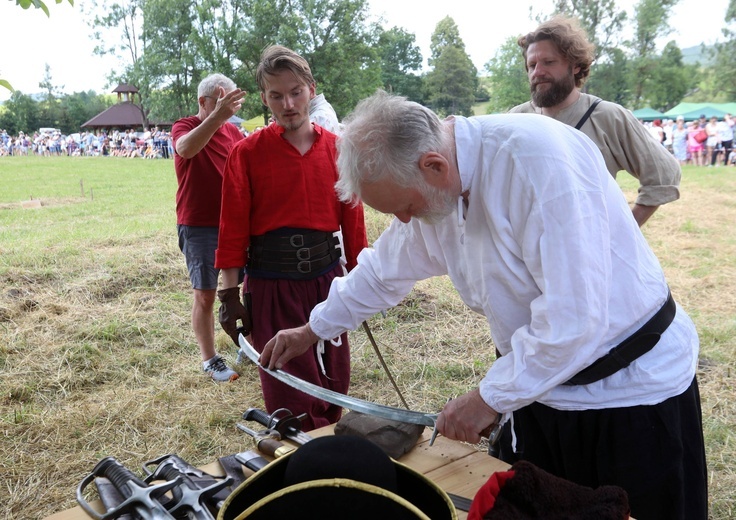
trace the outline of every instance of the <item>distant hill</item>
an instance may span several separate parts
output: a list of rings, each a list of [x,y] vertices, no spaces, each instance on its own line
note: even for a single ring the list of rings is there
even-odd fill
[[[704,66],[713,65],[714,59],[710,56],[709,52],[712,48],[712,46],[703,46],[703,44],[687,48],[681,49],[684,64],[689,65],[699,63]]]

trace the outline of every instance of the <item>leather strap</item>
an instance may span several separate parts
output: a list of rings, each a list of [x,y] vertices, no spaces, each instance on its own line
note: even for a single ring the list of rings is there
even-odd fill
[[[628,366],[635,360],[651,350],[658,342],[661,336],[671,323],[676,313],[676,305],[668,289],[668,297],[665,303],[650,320],[632,335],[611,350],[605,355],[595,361],[591,365],[579,372],[564,384],[569,386],[590,384],[605,378]]]
[[[593,102],[589,108],[576,125],[575,128],[578,130],[580,130],[597,106],[602,100],[599,98]]]
[[[322,243],[329,242],[337,243],[338,239],[334,236],[333,232],[328,232],[309,230],[293,230],[293,232],[283,233],[271,233],[260,235],[252,236],[250,242],[250,248],[259,247],[265,250],[276,251],[291,251],[306,247],[311,247]]]

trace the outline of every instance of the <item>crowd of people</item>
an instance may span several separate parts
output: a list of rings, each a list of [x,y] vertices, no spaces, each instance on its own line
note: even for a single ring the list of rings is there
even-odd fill
[[[719,165],[728,166],[736,166],[736,153],[733,148],[734,128],[736,121],[730,114],[726,114],[720,119],[714,115],[708,118],[702,113],[698,119],[688,121],[682,116],[677,116],[676,120],[666,119],[662,120],[658,119],[644,124],[653,137],[660,142],[667,150],[671,152],[681,165],[689,165],[714,167]]]
[[[170,132],[163,128],[156,126],[137,133],[129,129],[123,130],[115,129],[111,131],[104,130],[88,131],[66,135],[57,129],[39,129],[31,134],[21,131],[16,135],[11,135],[4,129],[0,130],[0,156],[103,156],[136,157],[150,159],[168,159],[173,157],[173,145]]]
[[[0,129],[0,156],[105,156],[136,157],[149,159],[174,158],[174,149],[170,132],[157,126],[141,132],[114,130],[87,131],[66,135],[57,130],[41,129],[30,134],[20,131],[17,136],[11,135],[4,129]],[[682,165],[707,166],[736,166],[736,151],[733,147],[734,125],[736,121],[729,113],[720,120],[714,115],[709,119],[703,114],[698,120],[685,121],[684,116],[678,116],[675,120],[667,119],[642,122],[650,134],[661,143]],[[244,136],[249,135],[245,129],[240,129]]]

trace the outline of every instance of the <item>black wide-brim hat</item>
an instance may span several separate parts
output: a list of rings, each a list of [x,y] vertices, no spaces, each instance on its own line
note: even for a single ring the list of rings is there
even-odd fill
[[[375,444],[359,437],[344,435],[315,438],[298,449],[277,459],[245,481],[225,501],[218,514],[218,520],[274,520],[278,519],[323,520],[328,519],[361,520],[416,520],[457,520],[456,511],[448,495],[433,482],[418,472],[390,458]]]

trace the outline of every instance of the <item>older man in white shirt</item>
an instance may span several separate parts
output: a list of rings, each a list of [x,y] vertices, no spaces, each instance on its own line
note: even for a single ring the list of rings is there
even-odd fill
[[[346,123],[338,146],[339,190],[343,199],[358,198],[377,210],[397,217],[372,247],[359,254],[358,267],[347,276],[333,282],[328,299],[314,309],[306,326],[281,332],[267,344],[260,361],[274,369],[316,342],[356,328],[371,314],[399,303],[419,279],[448,274],[466,305],[487,317],[494,343],[501,355],[473,391],[448,402],[438,419],[438,430],[445,436],[474,444],[495,421],[505,422],[500,454],[505,461],[527,460],[556,475],[587,486],[618,485],[628,491],[633,517],[648,519],[707,519],[707,482],[699,396],[695,374],[699,344],[693,321],[671,298],[662,268],[640,231],[625,200],[593,142],[575,129],[537,114],[515,114],[439,120],[428,108],[381,92],[362,102]]]

